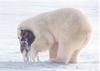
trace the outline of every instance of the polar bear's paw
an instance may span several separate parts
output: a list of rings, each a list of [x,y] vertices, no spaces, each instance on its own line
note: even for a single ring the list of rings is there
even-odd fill
[[[62,59],[60,59],[54,58],[56,59],[51,59],[50,62],[53,63],[63,64],[67,64],[66,60]]]

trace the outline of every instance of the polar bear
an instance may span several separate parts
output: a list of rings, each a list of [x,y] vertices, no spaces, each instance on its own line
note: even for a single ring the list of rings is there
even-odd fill
[[[77,58],[80,52],[85,46],[89,39],[91,34],[91,26],[88,17],[86,16],[84,12],[78,9],[72,8],[64,8],[62,9],[58,9],[53,11],[40,14],[34,17],[28,19],[24,21],[20,24],[18,25],[17,32],[18,38],[20,42],[20,47],[22,54],[24,58],[24,61],[35,61],[33,60],[37,57],[38,53],[44,51],[49,50],[49,54],[50,62],[62,63],[66,64],[71,63],[75,63],[77,62]]]

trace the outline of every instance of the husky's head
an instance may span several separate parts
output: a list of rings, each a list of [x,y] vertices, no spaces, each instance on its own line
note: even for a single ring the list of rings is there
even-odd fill
[[[19,40],[20,42],[20,50],[24,58],[25,63],[27,61],[29,61],[29,53],[31,49],[31,45],[34,41],[35,40],[35,36],[32,31],[28,30],[21,30],[20,36],[21,36]]]

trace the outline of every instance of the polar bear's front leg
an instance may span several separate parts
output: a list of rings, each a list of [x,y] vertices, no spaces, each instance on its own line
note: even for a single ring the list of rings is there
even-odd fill
[[[58,51],[58,53],[56,59],[53,60],[53,62],[60,63],[68,64],[70,60],[73,53],[72,51],[68,50],[65,51],[62,50]]]
[[[50,47],[49,52],[49,59],[51,60],[55,58],[56,58],[58,49],[58,42],[54,42],[54,44]]]
[[[70,43],[65,42],[61,42],[60,44],[59,42],[59,46],[56,58],[51,61],[57,63],[62,63],[66,64],[69,63],[70,60],[72,56],[74,50],[70,49],[73,47]]]
[[[35,59],[38,58],[38,51],[37,51],[33,48],[32,47],[29,53],[29,59],[30,57],[29,61],[31,62],[35,62]]]

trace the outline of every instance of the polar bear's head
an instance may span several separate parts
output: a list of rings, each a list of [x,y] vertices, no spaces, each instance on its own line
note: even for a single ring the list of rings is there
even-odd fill
[[[31,48],[31,44],[34,42],[35,38],[35,36],[32,32],[32,31],[25,29],[27,30],[22,30],[23,29],[21,29],[20,33],[21,31],[19,40],[20,42],[20,50],[24,58],[24,61],[29,61],[29,55],[28,54]]]

